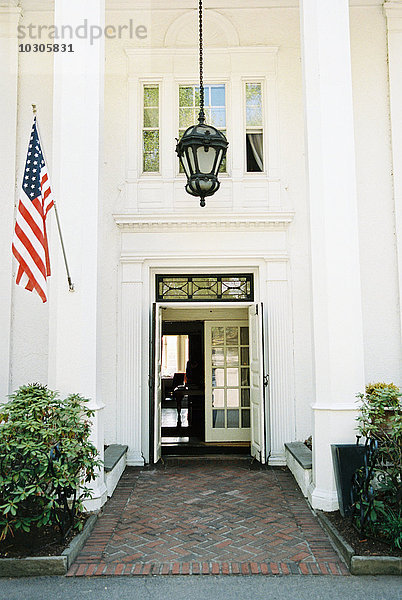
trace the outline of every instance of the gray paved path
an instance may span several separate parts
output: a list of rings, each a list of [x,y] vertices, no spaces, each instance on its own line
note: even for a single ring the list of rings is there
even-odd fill
[[[207,575],[194,577],[179,576],[117,577],[70,578],[56,577],[21,579],[0,579],[0,600],[402,600],[402,579],[397,577],[368,577],[305,576],[293,575],[285,577],[237,576],[228,577]]]

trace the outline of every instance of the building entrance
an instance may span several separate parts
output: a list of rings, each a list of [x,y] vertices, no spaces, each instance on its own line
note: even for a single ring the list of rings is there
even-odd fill
[[[151,404],[154,436],[153,445],[155,463],[164,454],[197,454],[223,452],[250,453],[264,463],[265,432],[264,381],[262,353],[262,326],[258,325],[261,318],[257,305],[237,307],[181,307],[154,305],[154,326],[153,361],[154,387],[151,391]]]

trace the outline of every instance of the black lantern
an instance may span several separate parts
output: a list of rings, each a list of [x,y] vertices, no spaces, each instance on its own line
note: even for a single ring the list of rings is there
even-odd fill
[[[176,145],[176,151],[187,177],[186,191],[193,196],[200,197],[200,205],[205,207],[205,197],[213,195],[220,187],[218,176],[219,169],[226,154],[228,143],[224,134],[212,126],[205,124],[204,101],[203,74],[202,22],[202,0],[199,0],[200,79],[200,102],[199,123],[188,128]]]

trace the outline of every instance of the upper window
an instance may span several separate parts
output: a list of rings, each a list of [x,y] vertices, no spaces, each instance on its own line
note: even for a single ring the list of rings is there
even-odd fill
[[[143,129],[142,133],[143,149],[143,172],[159,172],[160,168],[160,155],[159,116],[159,85],[145,85],[143,92]]]
[[[226,92],[224,84],[217,84],[213,85],[204,85],[204,110],[206,123],[215,127],[226,135]],[[179,139],[187,128],[197,123],[200,106],[200,90],[199,86],[194,86],[184,85],[179,87]],[[220,172],[226,172],[226,157],[221,165]],[[183,172],[181,165],[180,166],[180,172]]]
[[[264,168],[263,143],[263,125],[262,102],[262,87],[261,83],[246,83],[245,87],[246,98],[245,102],[246,108],[246,172],[262,172]]]

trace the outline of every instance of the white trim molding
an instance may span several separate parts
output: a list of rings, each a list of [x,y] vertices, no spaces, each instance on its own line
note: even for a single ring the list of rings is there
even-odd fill
[[[194,216],[169,216],[142,216],[126,214],[117,214],[113,215],[117,226],[120,230],[149,232],[166,231],[220,230],[231,231],[242,230],[246,231],[254,229],[262,230],[281,229],[285,229],[292,223],[294,216],[294,212],[278,212],[265,215],[232,215],[228,216],[224,215],[209,215],[205,217],[198,218]]]

